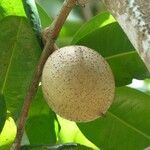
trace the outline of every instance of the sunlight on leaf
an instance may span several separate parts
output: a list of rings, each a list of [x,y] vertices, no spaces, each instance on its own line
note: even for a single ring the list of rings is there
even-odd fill
[[[116,21],[112,15],[108,12],[103,12],[105,13],[102,13],[94,17],[86,23],[81,26],[81,27],[76,33],[73,38],[72,42],[73,44],[76,43],[85,36],[90,33],[91,33],[99,28],[105,27],[104,26],[114,22],[116,22]]]
[[[6,0],[0,0],[0,20],[4,18],[2,17],[11,16],[9,15],[18,16],[25,16],[24,8],[23,7],[22,0],[12,0],[14,1]]]
[[[16,126],[14,121],[10,116],[6,121],[3,129],[0,135],[0,150],[8,150],[11,146],[15,138],[16,134],[16,129],[17,131]]]
[[[77,143],[93,148],[95,150],[99,150],[99,148],[97,147],[84,136],[77,126],[75,122],[67,120],[57,115],[59,123],[60,123],[61,127],[61,129],[59,135],[59,139],[60,141],[58,142],[62,143],[73,142]]]

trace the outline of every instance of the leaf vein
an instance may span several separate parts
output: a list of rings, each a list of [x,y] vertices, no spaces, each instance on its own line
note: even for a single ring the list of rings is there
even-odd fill
[[[113,117],[118,120],[123,124],[136,132],[143,136],[149,140],[150,140],[150,136],[145,133],[141,131],[135,127],[131,125],[125,121],[121,119],[117,116],[109,111],[107,112]]]
[[[3,84],[1,92],[3,95],[6,84],[8,76],[10,69],[13,59],[14,53],[15,53],[15,49],[17,45],[17,40],[19,39],[18,36],[20,32],[22,23],[22,19],[21,18],[18,29],[16,36],[16,42],[14,44],[11,57],[10,58],[10,59],[7,69],[5,78]]]
[[[106,57],[104,58],[107,60],[118,57],[126,55],[134,54],[138,52],[134,51],[128,51],[130,52],[126,52],[114,55]]]

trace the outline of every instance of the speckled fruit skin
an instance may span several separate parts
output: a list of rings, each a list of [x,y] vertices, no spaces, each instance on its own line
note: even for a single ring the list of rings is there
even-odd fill
[[[59,49],[50,56],[45,64],[43,71],[42,78],[42,87],[45,98],[48,104],[54,112],[63,117],[70,120],[77,122],[86,122],[91,121],[105,114],[108,109],[112,103],[114,97],[115,89],[115,84],[113,75],[111,70],[108,64],[100,54],[93,50],[89,48],[82,46],[68,46]]]

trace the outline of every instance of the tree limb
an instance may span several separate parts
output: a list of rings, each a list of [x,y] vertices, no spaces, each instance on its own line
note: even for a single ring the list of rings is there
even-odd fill
[[[143,60],[149,71],[150,71],[150,10],[150,0],[115,0],[117,1],[109,0],[103,0],[103,1],[106,6],[114,16],[121,26],[127,35],[133,45],[137,51],[140,56]]]
[[[33,99],[36,94],[38,88],[39,82],[42,72],[44,65],[46,61],[49,56],[55,49],[55,45],[54,43],[57,38],[62,27],[67,17],[72,9],[75,5],[77,1],[78,0],[65,0],[59,14],[58,15],[54,20],[51,26],[47,28],[47,30],[43,32],[45,41],[45,45],[37,66],[34,74],[32,82],[31,82],[25,98],[22,110],[20,116],[18,124],[17,133],[14,145],[13,146],[11,149],[14,150],[20,150],[21,141],[23,134],[25,125],[30,107]]]

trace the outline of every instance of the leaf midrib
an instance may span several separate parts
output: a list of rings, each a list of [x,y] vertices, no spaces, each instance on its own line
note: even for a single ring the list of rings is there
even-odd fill
[[[143,136],[149,140],[150,140],[150,136],[145,133],[142,131],[141,131],[135,127],[131,125],[125,121],[121,119],[117,116],[109,111],[108,112],[109,114],[116,119],[122,123],[122,124],[131,129]],[[129,51],[131,52],[126,52],[114,55],[106,57],[104,58],[107,60],[114,58],[121,57],[122,56],[129,55],[137,53],[136,51]]]
[[[20,22],[18,26],[18,30],[16,36],[16,42],[14,44],[12,52],[9,63],[7,68],[5,77],[2,88],[1,92],[3,95],[4,91],[6,84],[8,76],[11,66],[13,59],[13,58],[17,44],[18,38],[19,40],[19,35],[21,28],[22,23],[22,19],[20,19]]]
[[[116,115],[109,111],[107,113],[119,121],[124,125],[138,133],[143,136],[149,140],[150,140],[150,136],[145,133],[142,131],[141,131],[135,127],[131,125],[125,121],[121,119]]]
[[[124,125],[128,127],[138,133],[143,136],[149,140],[150,140],[150,136],[145,133],[141,131],[135,127],[131,125],[125,121],[121,119],[117,116],[109,111],[107,112],[113,117],[118,120]],[[114,55],[106,57],[104,58],[107,60],[114,58],[120,57],[125,55],[129,55],[137,53],[136,51],[129,51],[131,52],[126,52]]]
[[[145,133],[141,131],[135,127],[131,125],[125,121],[121,119],[117,116],[109,111],[107,112],[113,117],[118,120],[123,124],[136,132],[143,136],[149,140],[150,140],[150,136]],[[131,52],[126,52],[114,55],[106,57],[104,58],[107,60],[114,58],[120,57],[125,55],[129,55],[137,53],[136,51],[129,51]]]
[[[106,57],[104,58],[107,60],[114,58],[115,58],[127,55],[136,54],[138,52],[134,51],[128,51],[130,52],[125,52],[114,55]]]

